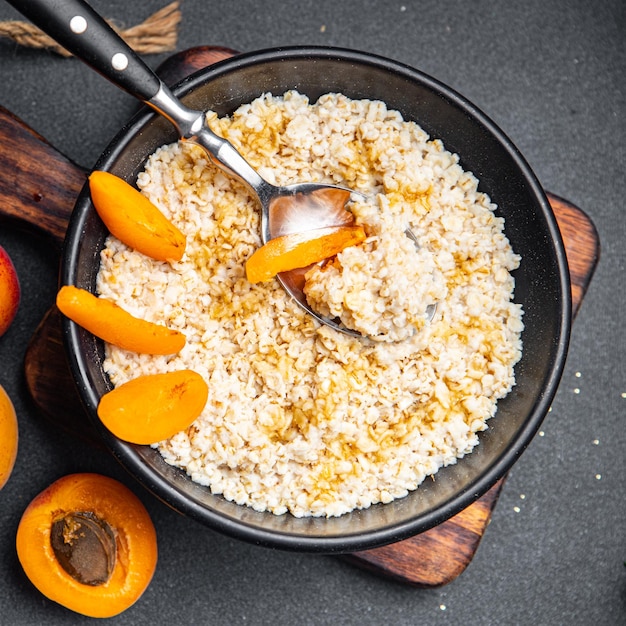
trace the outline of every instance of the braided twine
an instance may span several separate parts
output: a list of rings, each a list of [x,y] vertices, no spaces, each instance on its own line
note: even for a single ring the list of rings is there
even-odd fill
[[[110,20],[106,21],[126,42],[137,54],[155,54],[174,50],[176,46],[178,33],[177,29],[181,19],[180,2],[177,0],[164,7],[149,17],[143,22],[135,26],[125,29],[119,27]],[[0,38],[8,38],[21,46],[39,49],[48,49],[64,57],[73,56],[69,52],[29,22],[15,21],[0,22]]]

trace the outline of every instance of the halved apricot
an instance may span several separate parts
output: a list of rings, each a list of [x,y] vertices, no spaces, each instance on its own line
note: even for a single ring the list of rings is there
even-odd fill
[[[114,479],[99,474],[84,473],[69,475],[59,479],[35,497],[25,510],[19,524],[16,539],[17,554],[25,573],[38,590],[50,599],[76,612],[92,617],[110,617],[121,613],[138,600],[150,583],[157,564],[157,542],[155,529],[147,511],[139,499],[126,487]]]
[[[89,177],[89,184],[92,200],[97,213],[111,233],[121,241],[136,250],[157,260],[181,260],[186,246],[185,236],[146,196],[122,179],[108,172],[102,171],[93,171]]]
[[[0,384],[0,489],[2,489],[8,480],[12,472],[16,460],[18,445],[18,425],[17,418],[13,404],[5,389]]]
[[[256,250],[246,262],[246,274],[249,281],[255,283],[271,280],[278,273],[305,267],[331,257],[347,247],[361,243],[367,238],[363,226],[333,226],[300,233],[295,233],[274,238]]]
[[[96,296],[85,290],[67,284],[59,290],[56,300],[57,307],[67,317],[98,337],[121,348],[138,353],[155,354],[174,354],[183,348],[186,342],[186,336],[179,331],[135,317],[113,302]]]
[[[208,398],[208,386],[199,374],[191,370],[180,370],[160,374],[142,375],[119,386],[101,397],[97,410],[98,416],[104,425],[118,438],[132,443],[150,445],[169,438],[178,432],[190,426],[203,410]]]

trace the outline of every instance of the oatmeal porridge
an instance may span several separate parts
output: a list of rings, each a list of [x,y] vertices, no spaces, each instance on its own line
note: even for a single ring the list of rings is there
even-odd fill
[[[310,303],[323,314],[338,317],[365,337],[352,337],[323,326],[299,308],[275,280],[254,285],[246,280],[245,261],[261,245],[259,207],[248,189],[211,164],[201,148],[180,142],[161,147],[151,156],[137,182],[139,187],[187,237],[187,250],[180,262],[156,262],[110,237],[102,254],[97,292],[137,316],[184,332],[188,341],[179,354],[164,356],[136,354],[107,345],[105,368],[115,386],[139,375],[189,368],[202,375],[210,387],[208,405],[190,428],[155,446],[167,462],[185,471],[191,479],[232,501],[258,510],[297,516],[333,516],[403,497],[439,469],[471,452],[501,400],[515,385],[514,366],[521,356],[522,310],[513,300],[514,280],[511,273],[520,263],[504,233],[504,222],[472,173],[462,170],[456,155],[380,101],[352,100],[340,94],[325,94],[314,104],[296,91],[277,96],[266,94],[223,119],[209,112],[211,128],[231,142],[268,181],[279,185],[299,181],[327,182],[352,188],[367,196],[349,207],[368,235],[365,243],[345,249],[326,265],[313,267],[307,274],[306,293]]]

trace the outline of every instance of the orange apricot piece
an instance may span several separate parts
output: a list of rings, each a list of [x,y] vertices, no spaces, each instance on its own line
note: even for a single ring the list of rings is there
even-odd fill
[[[108,172],[102,171],[93,171],[89,177],[89,184],[92,200],[97,213],[111,233],[121,241],[130,247],[157,260],[165,261],[170,260],[178,261],[182,258],[186,245],[185,236],[148,198],[124,180]]]
[[[168,355],[176,353],[184,347],[186,338],[184,334],[176,330],[135,317],[113,302],[96,296],[83,289],[68,285],[61,287],[57,295],[56,304],[60,311],[67,317],[93,334],[107,342],[127,350],[139,353]]]
[[[190,426],[203,410],[208,398],[208,386],[199,374],[191,370],[179,370],[165,373],[139,376],[117,387],[102,396],[97,409],[98,416],[107,429],[120,439],[133,443],[149,445],[169,438]]]
[[[12,472],[16,460],[18,445],[18,425],[17,418],[13,404],[6,390],[0,384],[0,490],[4,487],[8,480]]]
[[[99,474],[82,473],[69,475],[59,479],[34,498],[25,510],[19,523],[16,538],[17,555],[26,575],[43,595],[72,611],[91,617],[111,617],[124,611],[137,601],[149,585],[156,568],[158,552],[155,528],[147,511],[141,501],[126,487],[114,479]]]
[[[255,251],[246,262],[246,274],[249,281],[253,283],[263,282],[271,279],[278,273],[304,267],[331,257],[348,247],[361,243],[367,238],[363,226],[333,226],[300,233],[289,234],[272,239]]]

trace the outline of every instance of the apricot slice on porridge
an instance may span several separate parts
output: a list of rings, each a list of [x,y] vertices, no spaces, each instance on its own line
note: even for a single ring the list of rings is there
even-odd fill
[[[110,617],[121,613],[138,600],[150,583],[157,564],[157,542],[155,529],[148,513],[141,501],[126,487],[114,479],[94,473],[81,473],[62,477],[36,496],[25,510],[19,523],[16,538],[17,555],[25,573],[38,590],[48,598],[75,612],[92,617]]]
[[[249,258],[246,263],[246,274],[249,281],[253,283],[263,282],[271,279],[279,273],[299,268],[303,268],[334,256],[347,247],[360,244],[366,239],[366,234],[362,226],[333,226],[300,233],[295,233],[274,238],[256,250]]]
[[[185,236],[148,198],[124,180],[108,172],[102,171],[93,171],[89,177],[89,184],[92,200],[98,214],[110,232],[121,241],[130,247],[154,259],[164,261],[172,260],[177,261],[182,258],[186,245]]]
[[[97,409],[98,416],[107,429],[120,439],[137,444],[150,445],[167,439],[190,426],[204,409],[208,398],[208,386],[199,374],[191,370],[179,370],[165,373],[139,376],[117,387],[102,396]]]
[[[16,413],[12,402],[6,390],[0,384],[0,490],[4,487],[8,480],[12,472],[16,460],[18,445],[18,425]]]
[[[68,285],[61,287],[57,295],[56,304],[60,311],[67,317],[93,334],[107,342],[127,350],[139,353],[168,355],[176,353],[184,347],[186,338],[184,334],[176,330],[135,317],[114,302],[98,297],[83,289]]]

